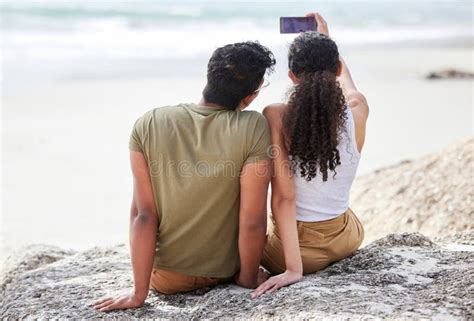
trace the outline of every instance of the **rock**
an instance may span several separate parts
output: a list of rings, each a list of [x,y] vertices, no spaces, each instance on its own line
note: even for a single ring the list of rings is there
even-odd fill
[[[67,256],[46,265],[38,265],[36,269],[24,270],[18,265],[19,270],[10,281],[5,284],[1,293],[0,317],[9,319],[32,318],[99,318],[106,317],[124,319],[147,318],[187,319],[194,318],[279,318],[283,319],[360,318],[398,318],[473,319],[472,295],[474,287],[473,251],[474,233],[470,231],[447,239],[438,239],[437,243],[418,233],[392,234],[376,241],[360,250],[354,255],[330,266],[323,271],[306,276],[301,282],[285,288],[272,295],[267,295],[252,301],[249,295],[250,291],[233,285],[222,285],[212,289],[203,289],[186,294],[164,296],[151,290],[144,307],[138,309],[113,312],[106,314],[97,312],[88,306],[94,300],[106,294],[132,286],[132,276],[127,248],[123,245],[105,249],[97,248]],[[464,247],[460,249],[451,246],[460,239]],[[37,257],[48,254],[39,251]]]
[[[436,237],[435,240],[437,242],[447,244],[458,244],[463,245],[474,246],[474,230],[468,230],[468,231],[456,233],[457,234],[450,235],[443,237]]]
[[[151,291],[144,306],[138,309],[112,312],[108,314],[100,313],[88,307],[94,300],[107,294],[133,286],[130,259],[125,244],[107,248],[95,248],[81,252],[66,251],[56,247],[36,245],[22,249],[4,262],[0,282],[0,319],[99,318],[105,317],[125,319],[148,318],[186,319],[195,318],[256,318],[297,319],[396,318],[411,319],[416,318],[473,320],[474,287],[474,212],[472,204],[474,187],[468,175],[472,174],[474,152],[474,139],[470,138],[435,154],[413,161],[405,161],[358,178],[355,182],[352,197],[353,208],[364,224],[367,243],[374,240],[352,256],[330,266],[321,272],[306,276],[301,282],[255,300],[250,299],[250,291],[231,284],[198,290],[191,293],[167,296]]]
[[[73,251],[66,251],[59,248],[59,247],[38,244],[36,245],[30,245],[22,248],[7,258],[5,262],[2,262],[2,270],[0,276],[0,288],[3,289],[6,284],[10,282],[17,275],[27,271],[36,269],[40,267],[54,262],[74,253]]]
[[[364,225],[365,231],[365,244],[391,233],[418,232],[431,238],[450,235],[467,230],[474,230],[474,185],[472,181],[472,170],[474,166],[474,137],[459,142],[446,148],[438,153],[424,157],[418,160],[401,162],[397,165],[381,169],[369,174],[358,177],[354,183],[351,196],[351,206]]]
[[[438,79],[473,79],[474,77],[474,73],[452,69],[448,69],[446,70],[438,71],[429,73],[426,77],[426,78],[431,80]]]

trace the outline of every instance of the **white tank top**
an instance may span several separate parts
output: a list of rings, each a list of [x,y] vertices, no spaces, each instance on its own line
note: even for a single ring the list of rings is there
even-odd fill
[[[323,182],[321,173],[319,171],[316,177],[308,182],[297,172],[293,177],[296,190],[296,206],[297,220],[301,221],[310,222],[323,221],[332,219],[346,212],[349,207],[349,199],[351,186],[355,177],[360,158],[360,154],[357,148],[354,120],[351,109],[348,105],[347,110],[346,130],[343,130],[341,134],[341,140],[338,146],[341,164],[335,168],[337,173],[335,177],[333,172],[328,171],[328,178],[326,182]]]

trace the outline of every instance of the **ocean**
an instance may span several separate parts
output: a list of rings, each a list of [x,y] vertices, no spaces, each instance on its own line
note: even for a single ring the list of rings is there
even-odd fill
[[[2,5],[2,49],[4,74],[9,85],[22,85],[36,82],[107,78],[153,77],[163,75],[194,75],[202,73],[203,69],[196,67],[196,62],[204,63],[215,48],[228,43],[249,40],[259,40],[283,57],[292,35],[279,35],[279,16],[300,16],[312,11],[320,11],[330,24],[332,34],[340,46],[361,48],[373,46],[449,42],[455,44],[464,44],[472,40],[472,1],[413,0],[409,1],[376,0],[286,1],[131,1],[67,1],[49,0],[37,1],[3,0]],[[157,67],[150,69],[150,63]]]

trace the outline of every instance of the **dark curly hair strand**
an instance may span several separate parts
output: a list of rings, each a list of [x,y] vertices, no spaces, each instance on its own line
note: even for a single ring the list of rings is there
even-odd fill
[[[336,168],[340,163],[340,156],[337,148],[340,141],[340,135],[345,126],[347,115],[343,93],[339,83],[336,79],[337,72],[339,67],[339,54],[337,46],[333,40],[323,34],[316,32],[305,32],[295,39],[289,50],[289,68],[298,78],[300,82],[293,89],[289,96],[288,107],[283,118],[283,134],[291,156],[291,165],[294,172],[299,172],[308,182],[316,177],[318,170],[321,174],[323,181],[327,181],[329,171],[336,173]]]

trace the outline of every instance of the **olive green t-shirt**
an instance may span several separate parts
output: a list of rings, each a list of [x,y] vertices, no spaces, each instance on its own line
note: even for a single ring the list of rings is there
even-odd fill
[[[260,113],[253,111],[232,111],[193,104],[179,104],[181,105],[156,108],[146,113],[136,121],[130,138],[129,149],[143,153],[148,163],[155,201],[159,216],[156,250],[154,266],[194,276],[215,277],[230,277],[239,270],[238,240],[240,190],[239,176],[242,166],[246,163],[270,159],[268,150],[271,143],[269,130],[265,119]]]

